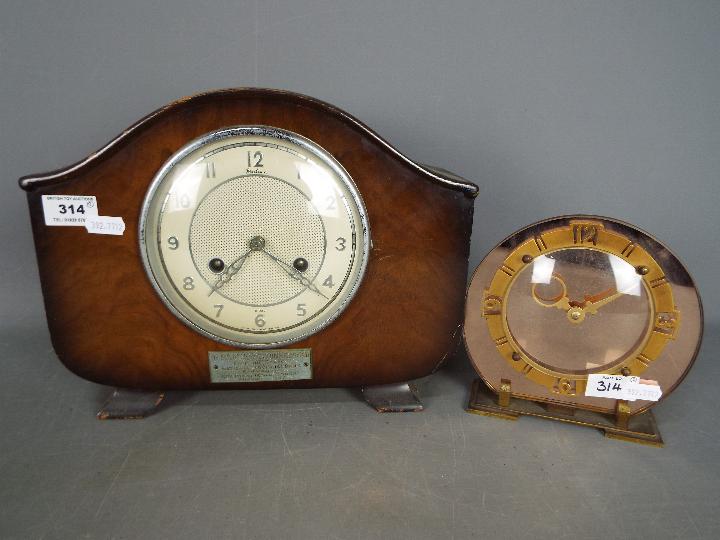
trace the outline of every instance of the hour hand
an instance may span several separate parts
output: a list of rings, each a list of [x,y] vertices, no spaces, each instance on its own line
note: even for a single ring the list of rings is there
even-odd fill
[[[236,259],[220,273],[215,283],[208,294],[208,297],[225,285],[233,276],[239,272],[248,256],[253,250],[251,249]]]
[[[537,288],[540,283],[534,283],[532,287],[532,296],[536,303],[544,307],[553,307],[566,312],[573,308],[567,295],[567,287],[563,279],[557,274],[552,274],[551,281],[556,281],[561,285],[561,289],[560,293],[552,297],[545,297],[537,292]]]

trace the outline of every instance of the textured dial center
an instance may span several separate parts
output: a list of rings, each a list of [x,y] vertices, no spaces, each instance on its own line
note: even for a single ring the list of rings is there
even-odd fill
[[[302,257],[309,263],[303,277],[314,280],[322,265],[327,247],[323,223],[311,201],[298,189],[282,180],[270,176],[252,175],[228,180],[211,190],[199,203],[190,225],[190,247],[193,260],[200,275],[211,287],[219,278],[208,266],[208,261],[218,258],[230,265],[245,255],[240,270],[217,292],[231,301],[251,306],[267,306],[282,303],[301,293],[307,287],[292,275],[292,262]],[[276,259],[285,262],[290,268],[285,268]]]

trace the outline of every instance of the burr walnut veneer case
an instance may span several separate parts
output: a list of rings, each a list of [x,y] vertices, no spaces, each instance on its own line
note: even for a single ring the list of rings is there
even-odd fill
[[[146,390],[178,389],[352,386],[389,384],[424,376],[436,369],[455,347],[462,319],[475,185],[449,173],[412,162],[349,114],[320,101],[282,90],[240,89],[211,92],[176,101],[148,115],[90,157],[62,170],[21,178],[20,184],[27,194],[52,345],[63,364],[79,376],[103,384]],[[64,212],[74,212],[79,225],[95,214],[123,218],[124,235],[92,234],[84,226],[51,226],[43,204],[59,209],[60,196],[94,196],[94,212],[65,204]]]

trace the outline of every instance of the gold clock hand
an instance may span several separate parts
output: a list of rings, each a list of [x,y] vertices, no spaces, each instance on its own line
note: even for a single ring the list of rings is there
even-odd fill
[[[309,280],[303,276],[300,272],[290,265],[284,262],[273,255],[266,249],[264,248],[260,250],[272,259],[291,277],[297,280],[311,290],[327,299],[330,299],[324,294]]]
[[[581,308],[587,313],[596,314],[599,308],[613,301],[623,295],[623,293],[611,288],[609,291],[593,296],[586,296],[584,305]]]
[[[250,253],[255,250],[251,249],[233,261],[218,277],[217,281],[212,287],[207,297],[209,297],[231,279],[234,275],[238,273]]]
[[[567,312],[572,308],[570,301],[567,295],[567,287],[562,277],[558,274],[552,274],[551,281],[554,280],[560,283],[562,289],[559,294],[553,297],[549,298],[544,297],[536,291],[537,287],[541,283],[534,283],[531,290],[533,299],[540,305],[548,308],[553,307]]]

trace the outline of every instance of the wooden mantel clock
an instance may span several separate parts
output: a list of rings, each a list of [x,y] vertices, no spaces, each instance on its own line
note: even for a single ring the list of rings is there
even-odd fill
[[[64,365],[82,378],[119,388],[152,391],[180,389],[364,386],[369,401],[380,409],[419,408],[404,382],[432,373],[456,346],[462,319],[475,186],[448,172],[414,163],[349,114],[315,99],[281,90],[235,89],[211,92],[176,101],[148,115],[97,152],[77,164],[53,172],[20,178],[20,185],[27,193],[48,323],[54,349]],[[103,416],[132,416],[143,412],[137,393],[116,391]]]

